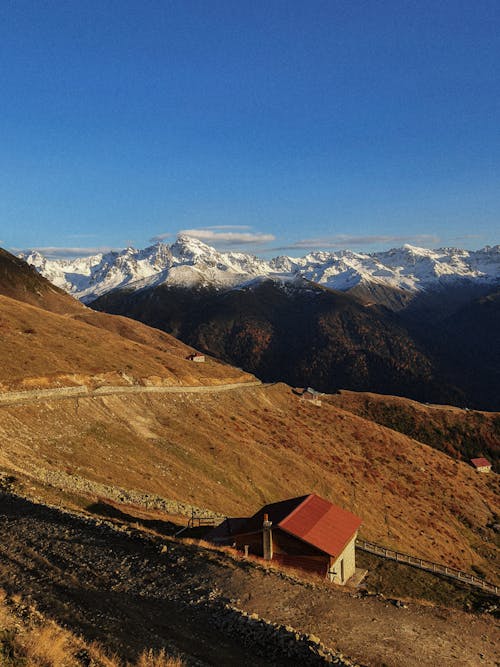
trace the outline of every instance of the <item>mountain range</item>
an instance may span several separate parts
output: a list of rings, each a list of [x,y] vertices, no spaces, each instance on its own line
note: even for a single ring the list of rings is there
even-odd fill
[[[388,289],[414,296],[423,291],[442,287],[461,286],[467,283],[490,286],[500,284],[500,245],[473,251],[451,248],[432,250],[406,245],[401,248],[370,254],[357,253],[347,250],[336,252],[314,252],[300,258],[281,256],[266,260],[241,252],[221,252],[192,237],[181,235],[172,245],[159,243],[139,251],[130,247],[121,251],[71,259],[50,259],[35,251],[25,251],[19,255],[56,285],[86,303],[114,289],[129,286],[135,289],[165,285],[180,287],[212,287],[219,290],[241,287],[266,279],[286,283],[299,277],[331,289],[368,295],[379,290]]]
[[[51,260],[33,252],[24,255],[42,274],[95,309],[132,318],[169,333],[192,346],[254,374],[266,381],[284,381],[295,386],[311,386],[330,393],[341,388],[406,396],[417,400],[495,410],[500,408],[500,245],[476,251],[453,249],[430,250],[408,246],[370,255],[345,251],[337,253],[314,253],[299,259],[280,257],[267,261],[244,253],[220,252],[193,238],[182,236],[172,245],[160,244],[138,251],[130,248],[121,252],[71,260]]]
[[[0,486],[3,537],[0,558],[0,648],[5,656],[17,655],[9,642],[24,636],[18,621],[5,629],[5,603],[41,631],[31,641],[38,649],[45,640],[44,664],[79,664],[111,653],[121,665],[147,650],[146,659],[135,664],[180,664],[156,660],[150,646],[180,652],[188,664],[222,664],[240,664],[248,652],[247,638],[227,640],[228,624],[213,625],[222,616],[218,599],[236,601],[245,624],[253,613],[298,632],[309,632],[342,653],[342,664],[399,665],[404,654],[406,664],[455,664],[457,654],[473,665],[480,650],[483,664],[494,662],[494,620],[481,612],[494,612],[498,603],[478,590],[357,550],[357,566],[368,571],[363,587],[366,592],[338,591],[327,583],[243,557],[198,541],[199,533],[179,532],[194,508],[227,516],[247,515],[265,503],[314,492],[362,517],[361,538],[498,583],[498,475],[479,475],[465,458],[485,455],[498,464],[499,414],[422,404],[396,397],[340,392],[314,405],[284,383],[262,384],[239,370],[207,356],[204,364],[187,360],[191,349],[167,334],[130,319],[91,310],[46,280],[34,268],[0,249]],[[344,352],[360,337],[354,360],[362,355],[362,335],[371,355],[385,346],[385,365],[406,353],[394,343],[395,329],[383,330],[398,314],[361,304],[350,295],[305,282],[282,287],[265,280],[258,287],[221,292],[230,298],[244,296],[238,307],[253,307],[271,320],[271,305],[284,310],[325,308],[321,319],[327,348],[334,350],[326,324],[336,322],[345,329]],[[75,645],[67,635],[47,634],[33,605],[54,622],[74,632]],[[162,292],[181,295],[181,288],[161,286],[130,293],[160,299]],[[183,289],[187,299],[197,293],[215,298],[216,291]],[[289,310],[288,339],[300,332]],[[371,331],[363,314],[371,314],[380,329]],[[426,363],[411,361],[411,373]],[[391,633],[391,656],[388,660],[387,632]],[[107,657],[91,664],[112,665]],[[260,664],[252,648],[250,664]],[[452,608],[475,610],[468,615]],[[277,643],[270,635],[269,650]]]

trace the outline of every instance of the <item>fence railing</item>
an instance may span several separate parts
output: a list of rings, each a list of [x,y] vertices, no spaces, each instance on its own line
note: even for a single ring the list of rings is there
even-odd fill
[[[359,538],[356,541],[356,547],[360,549],[388,559],[407,564],[420,569],[442,575],[446,577],[460,581],[496,595],[500,596],[500,588],[495,585],[469,573],[457,569],[393,550]]]

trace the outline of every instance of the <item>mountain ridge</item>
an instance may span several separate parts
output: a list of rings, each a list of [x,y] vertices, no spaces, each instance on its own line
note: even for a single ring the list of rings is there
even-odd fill
[[[190,236],[180,235],[171,246],[161,242],[138,251],[130,247],[121,251],[71,259],[51,259],[36,251],[25,251],[19,255],[57,286],[87,303],[113,289],[127,287],[138,289],[166,284],[185,287],[210,286],[219,289],[235,289],[257,278],[271,279],[279,282],[287,282],[297,276],[340,291],[348,291],[368,285],[397,290],[412,294],[453,284],[470,283],[500,284],[500,245],[486,247],[475,252],[457,248],[425,249],[409,245],[375,253],[362,253],[345,250],[334,252],[317,251],[298,258],[280,256],[267,260],[242,252],[221,252]]]

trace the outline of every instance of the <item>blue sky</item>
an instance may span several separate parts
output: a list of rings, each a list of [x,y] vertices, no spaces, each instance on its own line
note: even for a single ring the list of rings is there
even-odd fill
[[[292,254],[343,247],[368,251],[408,243],[425,246],[452,245],[473,248],[500,242],[500,1],[397,1],[209,1],[3,0],[0,4],[0,239],[5,248],[51,248],[52,255],[90,252],[98,248],[144,247],[154,239],[173,240],[179,230],[189,230],[211,244],[267,255],[280,249]]]

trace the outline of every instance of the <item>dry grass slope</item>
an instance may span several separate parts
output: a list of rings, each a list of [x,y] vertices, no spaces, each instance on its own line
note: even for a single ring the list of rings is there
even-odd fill
[[[0,249],[0,391],[81,384],[109,383],[182,384],[213,384],[237,382],[251,379],[250,375],[209,358],[205,364],[192,364],[184,358],[193,350],[169,335],[128,319],[94,312],[51,284],[23,261]]]
[[[57,314],[0,295],[0,333],[2,344],[0,348],[0,390],[25,389],[100,383],[115,384],[186,384],[190,385],[230,383],[249,380],[251,376],[210,358],[205,364],[194,364],[184,359],[192,350],[169,335],[123,318],[83,311],[75,316],[68,314]]]
[[[328,399],[330,403],[360,416],[398,431],[429,445],[459,460],[469,461],[472,457],[485,456],[492,462],[494,469],[498,471],[500,463],[500,413],[466,410],[451,406],[427,405],[399,397],[342,390]]]
[[[232,515],[247,515],[265,502],[313,491],[359,514],[364,520],[362,536],[402,551],[478,573],[492,580],[497,576],[498,551],[495,546],[497,475],[479,476],[471,467],[404,435],[327,404],[312,406],[298,399],[286,385],[240,389],[223,395],[109,396],[1,408],[0,446],[3,468],[39,476],[41,469],[61,470],[81,478],[152,493]]]

